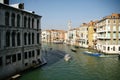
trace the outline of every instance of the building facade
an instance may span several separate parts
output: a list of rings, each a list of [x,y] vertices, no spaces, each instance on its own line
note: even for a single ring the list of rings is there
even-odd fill
[[[40,54],[41,46],[41,39],[40,37],[41,33],[41,29],[40,22],[41,16],[38,15],[33,12],[33,13],[25,11],[18,3],[19,8],[13,7],[9,6],[11,5],[0,3],[0,79],[5,79],[3,78],[8,77],[15,74],[19,72],[27,69],[36,65],[42,64],[41,63],[41,58]],[[22,4],[21,6],[23,6]]]
[[[99,22],[97,24],[97,35],[98,33],[97,42],[97,50],[99,50],[105,53],[120,53],[120,14],[119,14],[113,13],[115,14],[112,14],[103,18],[104,19],[99,20]]]
[[[80,25],[79,31],[80,29],[79,33],[80,31],[79,36],[80,36],[79,43],[80,48],[81,47],[88,48],[88,24],[86,23],[81,24],[83,25]]]
[[[91,21],[88,23],[88,47],[90,48],[94,48],[94,34],[96,33],[95,28],[95,22]]]
[[[57,30],[53,29],[51,30],[46,30],[42,31],[42,41],[45,42],[59,42],[63,43],[65,39],[65,31],[63,30]]]
[[[42,36],[41,34],[42,40],[42,42],[51,42],[51,31],[49,30],[45,30],[43,31],[42,32]]]

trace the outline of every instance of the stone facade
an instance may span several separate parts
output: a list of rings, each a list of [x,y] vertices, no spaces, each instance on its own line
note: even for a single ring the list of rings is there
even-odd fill
[[[120,14],[119,14],[113,13],[115,14],[112,14],[103,18],[104,19],[99,20],[99,22],[97,24],[97,32],[98,36],[97,41],[97,49],[103,52],[108,53],[120,53]]]
[[[40,22],[41,16],[38,15],[34,13],[28,12],[23,9],[12,7],[6,4],[4,4],[0,3],[0,79],[2,79],[9,76],[13,75],[19,72],[27,69],[36,65],[42,64],[41,63],[41,58],[40,54],[41,48],[41,37],[40,39],[41,31]]]

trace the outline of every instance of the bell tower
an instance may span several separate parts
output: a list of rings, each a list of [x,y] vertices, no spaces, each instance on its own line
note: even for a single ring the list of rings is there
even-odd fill
[[[72,27],[72,23],[70,19],[68,22],[68,29],[69,31]]]

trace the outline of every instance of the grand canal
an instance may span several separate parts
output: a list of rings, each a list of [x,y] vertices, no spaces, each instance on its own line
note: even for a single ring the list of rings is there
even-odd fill
[[[89,50],[87,49],[79,48],[76,53],[70,51],[71,47],[72,46],[68,46],[64,44],[50,44],[44,43],[43,45],[43,49],[45,49],[49,51],[50,48],[52,48],[52,50],[46,54],[41,54],[47,57],[46,58],[48,62],[49,63],[40,68],[26,72],[20,78],[20,80],[120,80],[120,60],[117,58],[103,58],[90,56],[83,54],[83,52]],[[69,53],[72,57],[72,58],[69,62],[65,62],[62,56],[58,55],[61,54],[65,54],[63,53]],[[58,52],[59,54],[55,54]]]

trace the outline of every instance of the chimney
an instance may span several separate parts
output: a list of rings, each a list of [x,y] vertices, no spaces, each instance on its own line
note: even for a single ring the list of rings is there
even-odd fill
[[[11,4],[10,6],[20,9],[24,9],[24,3],[19,3],[15,4]]]
[[[9,0],[0,0],[0,3],[9,5]]]
[[[24,9],[24,3],[20,3],[18,6],[19,6],[19,9]]]

